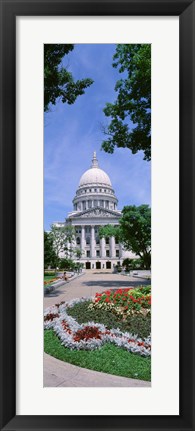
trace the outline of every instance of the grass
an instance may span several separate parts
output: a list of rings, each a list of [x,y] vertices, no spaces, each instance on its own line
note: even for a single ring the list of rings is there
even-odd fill
[[[72,350],[61,345],[61,342],[52,330],[44,330],[44,346],[45,352],[63,361],[85,368],[124,377],[134,378],[147,381],[151,381],[151,359],[142,357],[131,353],[110,343],[107,343],[99,349],[90,351],[80,350]]]
[[[123,332],[127,331],[131,333],[136,334],[141,338],[145,338],[150,335],[151,329],[151,316],[136,315],[128,316],[126,320],[122,320],[111,312],[106,310],[98,309],[89,310],[88,307],[91,301],[87,301],[82,303],[77,304],[73,307],[67,310],[68,314],[75,318],[80,324],[85,323],[89,321],[93,321],[96,323],[101,323],[108,327],[108,329],[114,328],[118,328]]]
[[[45,276],[44,274],[44,281],[48,281],[54,279],[55,278],[54,274],[53,276],[49,275]]]

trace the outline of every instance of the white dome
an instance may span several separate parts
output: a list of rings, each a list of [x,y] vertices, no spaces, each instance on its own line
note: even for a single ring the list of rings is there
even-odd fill
[[[107,185],[111,187],[111,182],[109,177],[108,176],[102,169],[93,167],[95,168],[88,169],[83,175],[82,175],[79,183],[79,187],[87,185],[96,184],[98,184]]]

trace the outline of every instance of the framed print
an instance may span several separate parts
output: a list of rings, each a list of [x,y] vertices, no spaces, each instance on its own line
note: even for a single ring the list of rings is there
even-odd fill
[[[194,429],[194,320],[193,316],[194,302],[194,189],[193,185],[194,153],[194,1],[121,2],[11,1],[1,0],[1,92],[2,96],[1,129],[1,305],[1,429],[124,429]],[[140,210],[147,246],[142,254],[122,236],[130,213]],[[55,61],[56,52],[64,58],[61,67],[51,64],[57,76],[66,81],[66,92],[52,94],[48,63]],[[65,234],[59,249],[54,250],[59,239],[56,235],[47,255],[45,249],[51,245],[51,234],[58,235],[58,229]],[[150,231],[152,229],[152,264],[150,269]],[[152,224],[150,218],[150,173],[151,177]],[[45,271],[45,299],[42,291],[44,267]],[[141,83],[144,91],[136,107]],[[138,73],[134,94],[132,81]],[[109,351],[101,355],[102,349],[109,344]],[[109,120],[105,130],[103,112]],[[152,284],[152,313],[150,309],[151,301],[150,284]],[[45,341],[43,341],[43,319],[45,323]],[[138,139],[132,135],[132,129],[137,131]],[[147,129],[151,112],[152,126]],[[147,70],[152,73],[147,81]],[[123,211],[118,210],[118,199]],[[136,225],[136,236],[140,228]]]

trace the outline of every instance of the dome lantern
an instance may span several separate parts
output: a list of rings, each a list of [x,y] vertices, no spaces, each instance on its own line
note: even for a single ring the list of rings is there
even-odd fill
[[[98,161],[96,155],[96,151],[94,151],[92,160],[92,164],[91,168],[99,168]]]

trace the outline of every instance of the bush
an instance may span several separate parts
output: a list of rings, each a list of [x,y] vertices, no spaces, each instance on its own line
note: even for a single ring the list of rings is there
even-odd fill
[[[61,258],[59,264],[59,268],[62,270],[74,270],[75,268],[75,264],[73,260],[68,258]]]
[[[44,276],[55,276],[55,271],[44,271]]]
[[[85,302],[77,304],[73,307],[67,310],[68,314],[76,319],[80,324],[85,323],[92,321],[96,323],[101,323],[105,325],[109,329],[114,328],[118,328],[122,331],[127,331],[131,333],[136,334],[142,338],[149,336],[151,329],[151,316],[149,315],[145,316],[141,315],[135,315],[129,316],[124,320],[121,319],[121,317],[116,315],[109,311],[102,309],[90,309],[89,306],[93,302],[89,301],[85,301]]]

